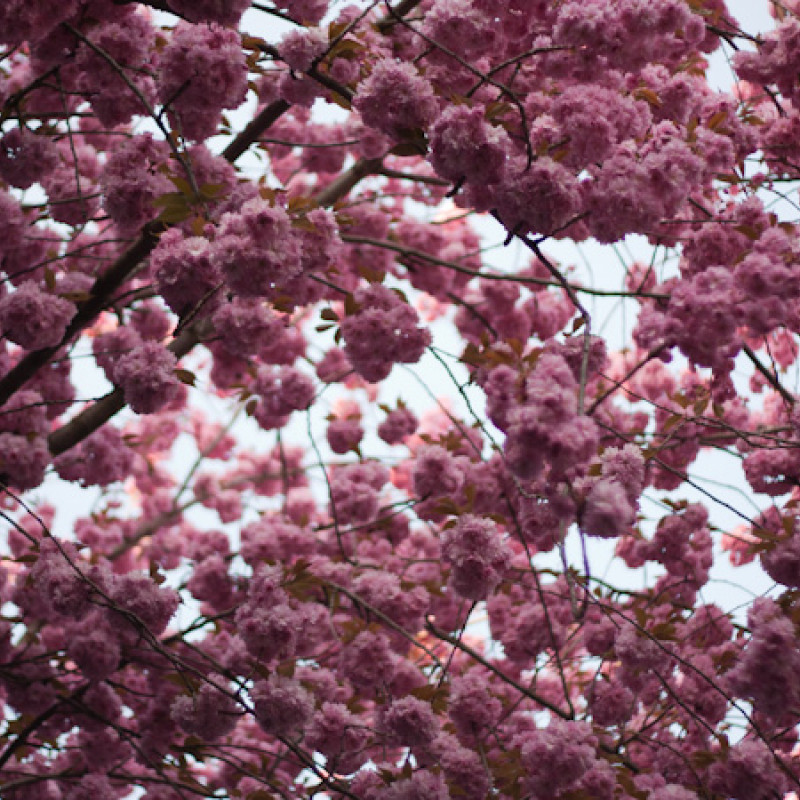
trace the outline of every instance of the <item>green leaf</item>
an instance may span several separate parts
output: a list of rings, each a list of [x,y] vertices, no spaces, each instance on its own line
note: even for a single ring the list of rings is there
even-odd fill
[[[218,199],[224,194],[225,184],[221,183],[208,183],[200,186],[199,189],[199,193],[202,199],[207,200],[214,200]]]
[[[155,208],[161,208],[162,210],[158,218],[161,223],[172,224],[183,221],[189,217],[192,212],[186,197],[179,192],[171,192],[154,199],[152,203]]]
[[[185,196],[192,196],[194,192],[190,183],[185,177],[173,174],[169,176],[169,180],[175,185],[178,190],[178,194]]]
[[[676,427],[684,421],[684,417],[678,414],[672,414],[666,421],[661,428],[661,432],[666,433]]]

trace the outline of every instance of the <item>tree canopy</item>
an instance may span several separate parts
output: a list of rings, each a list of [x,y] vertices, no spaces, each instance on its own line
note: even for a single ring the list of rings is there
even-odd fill
[[[774,23],[767,33],[745,30],[720,0],[264,0],[5,0],[0,7],[0,681],[0,796],[9,800],[263,800],[300,797],[363,800],[765,800],[800,795],[800,365],[800,2],[763,2]],[[711,73],[726,62],[731,86],[721,90]]]

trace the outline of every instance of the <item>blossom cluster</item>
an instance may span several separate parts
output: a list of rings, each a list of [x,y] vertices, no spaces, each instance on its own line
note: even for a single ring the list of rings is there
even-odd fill
[[[771,3],[773,30],[750,37],[719,0],[431,0],[347,5],[326,0],[7,1],[0,9],[0,444],[0,795],[11,800],[162,800],[318,796],[376,800],[777,798],[800,792],[800,414],[794,378],[800,353],[800,234],[790,197],[800,173],[800,2]],[[701,474],[710,450],[740,467],[746,483],[736,497]],[[706,65],[729,46],[738,83],[734,92],[716,89]],[[739,595],[714,561],[725,548],[750,588]],[[593,245],[571,264],[552,240]],[[732,530],[719,508],[739,516]]]

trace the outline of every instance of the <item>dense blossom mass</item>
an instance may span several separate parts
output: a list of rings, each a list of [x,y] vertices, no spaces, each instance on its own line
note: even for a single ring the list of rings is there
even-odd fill
[[[3,0],[0,20],[0,798],[11,800],[259,800],[306,797],[360,800],[794,800],[800,795],[800,227],[800,2],[752,0],[763,30],[753,29],[718,0]]]

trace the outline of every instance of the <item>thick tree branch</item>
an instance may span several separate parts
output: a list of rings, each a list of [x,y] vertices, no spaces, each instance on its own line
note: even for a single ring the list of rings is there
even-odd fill
[[[262,134],[284,114],[291,108],[290,104],[283,100],[278,100],[263,108],[245,127],[223,151],[222,156],[232,164],[253,144],[258,141]]]
[[[30,352],[11,370],[0,381],[0,405],[5,404],[12,395],[33,378],[37,371],[51,360],[56,353],[77,334],[86,327],[107,307],[109,300],[120,286],[133,275],[138,267],[154,248],[158,240],[157,233],[162,227],[156,223],[149,223],[144,229],[138,238],[103,275],[98,278],[90,291],[90,297],[80,305],[76,314],[69,325],[61,342],[57,346]]]
[[[21,361],[0,380],[0,406],[6,403],[13,394],[21,388],[68,342],[95,319],[99,313],[107,307],[109,300],[122,284],[134,274],[136,269],[154,248],[158,241],[157,234],[161,227],[158,223],[149,223],[139,237],[117,261],[95,283],[91,290],[89,299],[80,305],[79,309],[58,346],[28,353]],[[260,111],[222,152],[222,157],[233,164],[292,106],[284,100],[277,100]],[[327,200],[341,191],[345,194],[365,176],[378,167],[379,161],[362,160],[323,191],[317,201],[322,206],[332,204],[336,200]],[[398,19],[418,5],[421,0],[405,0],[391,10],[386,18],[377,24],[381,32],[387,32]],[[107,409],[113,408],[113,404],[109,401]]]
[[[65,452],[90,435],[126,406],[122,389],[116,388],[113,391],[90,406],[49,436],[48,443],[51,452],[54,456]],[[314,198],[316,203],[322,207],[332,206],[336,201],[345,196],[364,178],[379,171],[381,164],[379,159],[362,159],[337,178]],[[202,318],[185,327],[167,348],[179,359],[189,353],[197,344],[213,335],[213,328],[209,319]]]

